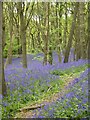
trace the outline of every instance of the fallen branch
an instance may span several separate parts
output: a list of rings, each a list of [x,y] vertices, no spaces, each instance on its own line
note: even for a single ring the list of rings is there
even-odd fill
[[[27,107],[23,108],[18,111],[22,112],[23,111],[24,112],[30,110],[32,110],[40,108],[46,105],[44,104],[40,104],[42,105],[38,105]]]

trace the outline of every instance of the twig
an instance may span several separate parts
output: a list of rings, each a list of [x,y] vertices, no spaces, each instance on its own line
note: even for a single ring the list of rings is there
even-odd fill
[[[47,91],[48,92],[52,87],[53,86],[50,86]]]

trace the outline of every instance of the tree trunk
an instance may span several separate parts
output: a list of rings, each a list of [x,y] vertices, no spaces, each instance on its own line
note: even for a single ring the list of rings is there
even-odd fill
[[[85,10],[85,3],[84,2],[80,2],[80,8],[79,6],[80,16],[80,35],[81,49],[81,55],[82,59],[85,59],[86,57],[86,47],[85,34],[85,12],[84,14]]]
[[[88,58],[90,61],[90,2],[88,2],[88,51],[87,49],[88,53]]]
[[[64,50],[66,48],[67,38],[67,2],[65,2],[65,22],[64,35]]]
[[[12,49],[13,45],[12,47],[13,34],[13,3],[9,4],[11,5],[8,5],[9,15],[10,17],[9,21],[10,31],[9,35],[10,37],[10,43],[8,49],[7,58],[5,64],[5,68],[6,68],[8,64],[12,64]]]
[[[26,22],[24,17],[24,13],[22,12],[24,12],[22,6],[22,2],[19,3],[20,15],[20,33],[22,46],[22,59],[23,67],[26,68],[27,68],[27,62],[26,49]]]
[[[58,59],[60,63],[61,61],[61,54],[60,56],[61,51],[62,37],[62,32],[61,28],[62,24],[61,22],[62,14],[62,3],[60,2],[61,3],[56,2],[56,39],[57,45],[57,49]],[[58,9],[57,8],[59,8],[59,12]]]
[[[41,46],[41,42],[40,33],[41,22],[40,24],[40,16],[38,16],[40,11],[39,5],[37,1],[37,16],[39,17],[38,20],[36,18],[36,23],[38,31],[37,34],[38,47],[40,50]]]
[[[18,51],[18,55],[21,55],[22,53],[22,47],[20,38],[20,34],[19,23],[17,26],[17,39],[18,49],[17,53]],[[18,24],[19,22],[19,17],[18,19]]]
[[[1,82],[0,87],[0,95],[1,93],[4,97],[7,93],[6,86],[4,74],[4,66],[3,53],[3,45],[2,32],[2,15],[3,11],[2,6],[2,2],[0,2],[0,78]],[[1,87],[1,85],[2,85],[2,86]]]
[[[76,16],[78,11],[79,5],[78,3],[75,3],[74,14],[72,23],[70,33],[68,42],[65,53],[64,63],[67,63],[68,61],[70,51],[72,43],[73,35],[75,27],[76,20]]]
[[[32,50],[36,50],[35,49],[34,37],[32,33],[31,32],[32,43],[31,41],[32,49]]]
[[[22,48],[20,36],[20,24],[19,26],[20,20],[20,16],[19,18],[20,15],[20,11],[19,10],[18,3],[16,7],[17,9],[17,19],[15,19],[16,23],[16,28],[17,32],[16,30],[17,34],[17,38],[16,36],[17,40],[18,48],[18,52],[17,50],[19,56],[21,56],[22,52]]]
[[[45,19],[44,23],[45,27],[44,40],[45,45],[44,50],[44,59],[43,64],[46,65],[47,65],[48,57],[47,59],[48,51],[48,46],[49,32],[49,2],[45,2],[47,3],[44,3],[45,15]]]
[[[48,49],[49,47],[48,54],[48,61],[51,66],[53,61],[52,50],[52,45],[50,33],[50,29],[51,29],[49,24],[49,20],[50,10],[50,4],[48,2]]]
[[[13,4],[12,2],[9,8],[10,22],[9,20],[10,28],[10,43],[8,55],[8,64],[12,64],[12,45],[13,33]]]
[[[76,61],[78,61],[81,57],[81,48],[80,35],[80,11],[78,11],[77,16],[77,20],[75,32],[75,47]]]

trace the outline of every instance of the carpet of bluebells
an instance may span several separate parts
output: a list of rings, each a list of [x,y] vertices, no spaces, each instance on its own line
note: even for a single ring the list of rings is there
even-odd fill
[[[87,78],[88,73],[88,69],[86,69],[80,76],[79,78],[74,79],[72,83],[67,86],[68,88],[68,90],[66,94],[62,97],[57,99],[57,101],[53,102],[50,104],[45,105],[44,108],[38,109],[39,112],[37,116],[37,111],[37,110],[34,111],[36,114],[35,113],[33,117],[32,115],[32,118],[74,118],[72,117],[79,118],[87,118],[89,117],[88,110],[88,76]]]
[[[31,104],[37,101],[39,101],[53,93],[55,93],[59,92],[64,84],[65,81],[62,80],[60,75],[51,74],[51,72],[57,70],[61,70],[63,71],[67,69],[74,68],[79,66],[83,66],[87,64],[88,62],[87,60],[83,60],[81,59],[77,61],[73,61],[73,54],[71,53],[69,57],[69,62],[67,63],[63,63],[64,58],[62,54],[62,61],[60,64],[58,61],[58,57],[56,53],[54,51],[53,54],[53,65],[48,64],[45,66],[43,66],[43,59],[44,55],[41,53],[34,55],[27,55],[28,69],[22,68],[22,63],[21,58],[13,58],[12,64],[8,66],[5,70],[5,78],[7,86],[8,96],[2,99],[2,117],[5,118],[5,117],[8,118],[13,117],[20,108],[24,107],[27,103]],[[83,70],[78,78],[74,79],[72,83],[68,85],[68,90],[66,94],[63,97],[59,98],[54,102],[50,104],[45,105],[44,108],[38,109],[33,111],[36,113],[36,114],[34,114],[33,118],[57,118],[76,117],[87,117],[88,115],[88,74],[90,70],[89,70],[85,67],[86,68],[81,67]],[[51,85],[52,86],[53,86],[51,90],[48,92],[47,92]],[[37,111],[37,110],[39,111],[37,115]]]

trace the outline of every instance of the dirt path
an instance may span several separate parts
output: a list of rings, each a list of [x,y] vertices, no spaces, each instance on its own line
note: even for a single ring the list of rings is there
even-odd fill
[[[34,114],[35,114],[33,110],[39,108],[41,105],[41,107],[46,105],[47,104],[54,102],[59,98],[60,98],[66,93],[68,89],[68,85],[72,83],[72,81],[77,77],[75,76],[69,76],[67,79],[63,89],[58,93],[53,94],[49,99],[45,100],[42,100],[44,101],[39,104],[35,104],[31,106],[28,106],[20,110],[22,111],[18,113],[15,118],[32,118],[30,117],[34,116]],[[38,116],[38,111],[37,114]],[[31,108],[32,108],[32,109],[31,110]]]

